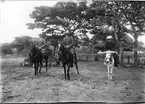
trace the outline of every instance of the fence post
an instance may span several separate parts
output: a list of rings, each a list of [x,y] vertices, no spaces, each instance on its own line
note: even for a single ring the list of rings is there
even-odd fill
[[[130,63],[130,58],[131,57],[127,56],[128,62],[129,65]]]

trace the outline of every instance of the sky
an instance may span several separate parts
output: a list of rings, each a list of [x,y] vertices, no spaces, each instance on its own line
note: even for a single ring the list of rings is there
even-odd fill
[[[41,33],[41,30],[35,29],[34,30],[28,29],[28,25],[27,27],[26,23],[31,23],[34,21],[29,16],[32,12],[34,9],[34,7],[43,5],[48,6],[52,6],[57,2],[56,0],[50,1],[38,1],[40,0],[34,1],[17,1],[12,1],[8,0],[10,1],[4,1],[4,3],[1,2],[0,5],[0,43],[2,43],[9,42],[9,43],[13,41],[15,37],[19,36],[23,36],[25,35],[33,37],[40,37],[37,35]]]
[[[55,0],[46,0],[42,1],[38,0],[33,0],[29,1],[25,0],[20,1],[16,0],[11,1],[9,0],[4,0],[4,2],[1,2],[0,0],[0,44],[3,43],[11,43],[14,39],[15,37],[27,35],[27,36],[36,37],[40,37],[37,35],[41,33],[41,30],[36,29],[32,30],[27,28],[29,27],[25,24],[28,23],[33,23],[33,18],[32,20],[29,16],[32,12],[36,6],[51,6],[55,5],[55,3],[59,1]],[[143,37],[139,37],[139,41],[142,41],[145,45],[145,36],[141,36]],[[60,1],[64,1],[66,0],[62,0]]]

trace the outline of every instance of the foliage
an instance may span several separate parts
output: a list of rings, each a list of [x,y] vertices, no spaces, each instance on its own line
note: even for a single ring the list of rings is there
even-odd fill
[[[28,23],[29,29],[40,28],[45,31],[43,32],[46,33],[55,33],[57,30],[60,34],[66,31],[69,31],[70,33],[74,33],[76,30],[81,29],[83,28],[81,27],[85,22],[83,18],[81,18],[82,14],[82,12],[86,7],[86,3],[84,2],[80,2],[80,4],[78,7],[77,3],[73,2],[58,2],[54,7],[50,7],[44,6],[36,7],[35,9],[30,16],[30,17],[34,19],[35,22],[33,23]]]
[[[30,44],[33,42],[31,40],[32,38],[28,36],[19,36],[21,37],[16,37],[12,44],[14,48],[17,48],[18,52],[19,52],[25,49],[28,50],[30,46]]]
[[[12,54],[13,54],[12,49],[12,48],[11,44],[5,43],[7,44],[2,44],[0,49],[2,50],[0,50],[3,55]]]
[[[87,2],[85,1],[80,1],[78,6],[76,2],[68,1],[70,2],[57,2],[55,6],[53,7],[44,6],[36,7],[34,11],[30,14],[30,17],[34,19],[34,23],[27,23],[29,29],[40,28],[41,28],[43,32],[42,33],[40,36],[42,38],[44,38],[48,36],[48,34],[52,36],[53,36],[64,35],[62,34],[66,31],[70,31],[68,32],[71,33],[74,37],[79,32],[84,33],[84,34],[88,31],[85,31],[85,27],[87,23],[84,18],[83,16],[83,12],[87,7]],[[51,41],[55,39],[51,39],[50,41],[54,42],[52,43],[58,43],[53,41]],[[56,41],[61,40],[57,38]]]
[[[88,6],[87,1],[82,1],[77,3],[72,1],[66,2],[59,2],[53,7],[44,6],[36,7],[34,11],[30,14],[30,17],[34,19],[34,23],[29,23],[27,24],[29,29],[40,28],[44,31],[43,32],[40,36],[41,38],[45,38],[49,35],[54,36],[58,36],[63,35],[64,32],[67,31],[78,38],[79,37],[78,33],[82,33],[82,37],[79,39],[77,39],[77,42],[84,46],[89,46],[90,49],[92,45],[100,44],[101,48],[103,46],[99,42],[105,41],[107,35],[112,35],[114,40],[116,43],[116,49],[122,56],[122,48],[125,46],[132,48],[133,46],[134,51],[134,55],[135,63],[133,64],[137,65],[137,52],[139,44],[138,39],[139,36],[144,34],[145,12],[145,3],[143,2],[121,1],[100,1],[92,0],[91,4],[89,5]],[[48,40],[52,41],[55,46],[57,46],[58,40],[62,40],[58,38],[56,39],[53,38]],[[90,40],[86,34],[88,33],[89,32],[94,35],[91,40]],[[135,41],[133,41],[126,35],[130,33],[133,37]]]

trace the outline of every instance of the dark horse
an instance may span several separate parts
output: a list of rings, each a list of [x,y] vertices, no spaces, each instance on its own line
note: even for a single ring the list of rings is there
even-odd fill
[[[36,77],[38,74],[38,70],[40,64],[39,74],[40,72],[41,74],[41,69],[43,65],[42,62],[43,58],[43,54],[42,54],[41,50],[34,45],[33,44],[30,50],[29,57],[31,61],[34,65],[35,73],[34,73]]]
[[[75,60],[73,60],[72,55],[66,47],[65,48],[63,44],[59,44],[59,61],[63,62],[62,63],[62,65],[64,68],[65,79],[69,78],[67,79],[70,80],[70,77],[69,72],[72,64],[74,63],[76,67],[77,73],[79,74],[77,62],[77,58],[75,53],[74,57],[75,55]],[[67,69],[66,67],[67,65]]]
[[[45,49],[43,49],[42,48],[43,58],[45,62],[46,72],[47,72],[48,63],[48,59],[51,58],[52,54],[52,50],[47,46],[46,45]]]

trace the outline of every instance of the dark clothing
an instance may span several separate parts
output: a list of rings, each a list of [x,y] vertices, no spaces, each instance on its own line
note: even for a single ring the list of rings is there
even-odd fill
[[[108,50],[115,51],[115,42],[112,40],[106,40],[105,45],[105,50]]]
[[[67,46],[67,48],[70,53],[73,60],[74,62],[75,60],[75,56],[74,58],[75,54],[75,46],[74,48],[75,43],[74,38],[71,36],[65,36],[62,43],[63,43],[66,48]],[[72,68],[73,66],[73,61],[71,66]]]
[[[115,51],[115,45],[116,45],[114,41],[115,40],[110,39],[108,40],[106,40],[105,45],[105,50]],[[115,65],[117,67],[119,63],[119,57],[115,52],[113,55],[115,63],[114,67]]]
[[[69,45],[74,43],[74,40],[72,36],[65,36],[63,40],[63,44],[65,45]]]
[[[118,67],[119,61],[119,57],[115,52],[113,55],[115,63],[114,64],[115,67]]]

